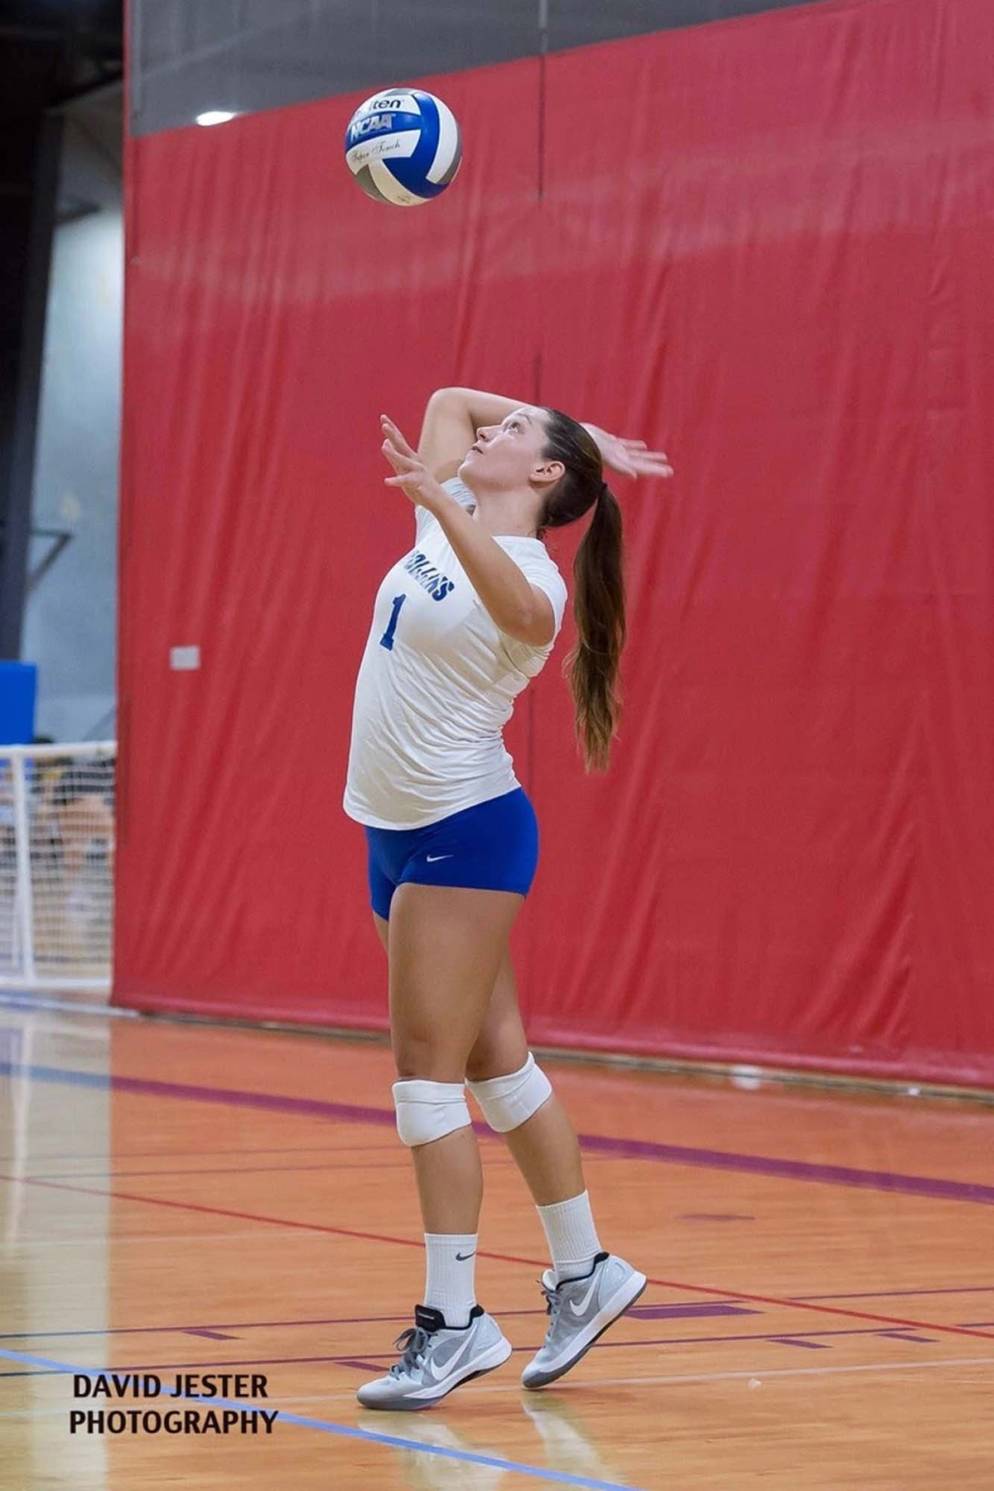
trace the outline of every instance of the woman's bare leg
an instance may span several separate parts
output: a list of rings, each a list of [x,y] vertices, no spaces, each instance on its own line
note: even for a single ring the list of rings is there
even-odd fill
[[[393,895],[388,937],[391,1037],[398,1078],[450,1083],[463,1082],[469,1055],[476,1043],[489,1006],[508,935],[524,898],[510,893],[403,883]],[[413,1147],[412,1151],[425,1228],[427,1233],[476,1233],[482,1196],[482,1177],[476,1135],[465,1126],[439,1140]]]
[[[528,1121],[503,1136],[538,1206],[548,1205],[579,1195],[585,1189],[580,1152],[573,1126],[554,1093]],[[517,988],[509,946],[505,943],[482,1026],[465,1064],[465,1076],[474,1082],[519,1071],[528,1056],[528,1045],[520,1013]],[[389,923],[374,913],[374,923],[384,949],[388,950]],[[439,1230],[458,1230],[455,1226]]]
[[[530,1119],[503,1136],[538,1206],[543,1206],[566,1200],[585,1191],[580,1152],[573,1126],[554,1092]],[[481,1081],[519,1071],[528,1057],[528,1045],[520,1013],[517,988],[510,951],[506,945],[481,1031],[467,1061],[466,1074],[470,1081]]]

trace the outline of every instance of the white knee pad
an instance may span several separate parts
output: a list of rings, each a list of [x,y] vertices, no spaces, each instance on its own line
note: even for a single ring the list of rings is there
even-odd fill
[[[478,1103],[489,1126],[498,1133],[506,1133],[526,1122],[546,1101],[552,1093],[552,1086],[530,1052],[525,1064],[517,1071],[511,1074],[482,1081],[468,1083],[469,1088]]]
[[[392,1084],[398,1134],[405,1145],[412,1147],[429,1143],[470,1124],[471,1120],[465,1099],[463,1083],[441,1083],[418,1079],[407,1079]]]

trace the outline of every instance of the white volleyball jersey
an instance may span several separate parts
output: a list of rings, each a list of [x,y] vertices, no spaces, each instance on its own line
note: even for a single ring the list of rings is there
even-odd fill
[[[436,517],[418,506],[415,547],[387,573],[375,600],[372,624],[356,683],[351,743],[344,807],[348,816],[368,826],[391,829],[417,829],[512,790],[519,785],[501,735],[518,695],[541,670],[554,644],[538,647],[512,639],[499,630],[474,590]],[[540,539],[513,536],[495,538],[528,578],[550,598],[558,635],[568,595],[559,571]],[[458,477],[444,483],[445,491],[470,510],[476,501]]]

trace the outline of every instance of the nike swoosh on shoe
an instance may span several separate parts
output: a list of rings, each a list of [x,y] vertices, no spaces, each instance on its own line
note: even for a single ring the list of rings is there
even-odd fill
[[[473,1343],[474,1332],[469,1332],[466,1340],[462,1343],[457,1351],[450,1356],[442,1366],[440,1370],[436,1370],[435,1363],[429,1359],[426,1364],[426,1372],[436,1382],[441,1381],[443,1377],[450,1374],[453,1369],[464,1357]]]
[[[585,1313],[588,1307],[599,1282],[597,1276],[598,1270],[596,1270],[587,1291],[583,1299],[578,1306],[572,1299],[568,1300],[569,1308],[575,1317],[580,1317]]]

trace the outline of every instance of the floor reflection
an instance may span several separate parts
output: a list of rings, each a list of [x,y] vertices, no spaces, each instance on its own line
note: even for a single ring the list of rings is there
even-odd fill
[[[493,1491],[514,1473],[505,1466],[485,1463],[488,1459],[538,1467],[599,1483],[622,1484],[617,1467],[603,1454],[585,1416],[566,1395],[544,1392],[522,1394],[520,1407],[540,1439],[531,1452],[527,1446],[509,1450],[497,1436],[488,1437],[486,1429],[470,1425],[443,1406],[419,1413],[363,1413],[357,1423],[368,1432],[391,1436],[409,1443],[393,1447],[393,1454],[410,1491]]]

